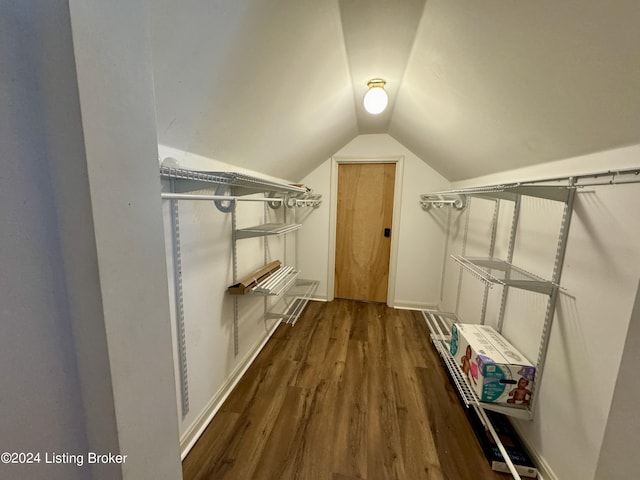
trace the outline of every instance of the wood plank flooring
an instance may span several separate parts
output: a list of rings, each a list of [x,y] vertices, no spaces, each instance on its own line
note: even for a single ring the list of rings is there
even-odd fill
[[[430,343],[426,326],[419,312],[392,309],[382,304],[337,300],[328,303],[311,302],[295,327],[281,324],[183,462],[184,480],[447,480],[510,479],[509,475],[494,473],[487,464],[459,402]]]

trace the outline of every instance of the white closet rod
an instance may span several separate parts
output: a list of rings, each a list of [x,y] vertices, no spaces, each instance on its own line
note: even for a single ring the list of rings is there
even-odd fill
[[[454,204],[459,201],[458,200],[454,200],[434,199],[421,199],[420,202],[424,204]]]
[[[626,169],[602,171],[593,173],[542,179],[522,182],[521,185],[529,185],[542,183],[566,181],[571,183],[575,182],[575,186],[586,186],[609,185],[632,183],[640,183],[640,167]],[[604,177],[611,177],[609,181],[589,183],[578,183],[582,180],[589,179],[599,179]],[[636,179],[626,180],[617,180],[616,177],[624,176],[626,175],[632,175],[636,177]]]
[[[539,186],[544,187],[555,182],[566,182],[566,185],[559,185],[562,187],[576,187],[578,188],[592,186],[617,185],[636,183],[640,183],[640,167],[619,170],[613,170],[569,176],[556,177],[503,184],[478,186],[431,193],[422,195],[421,202],[438,203],[437,200],[432,200],[424,197],[443,196],[457,194],[459,195],[500,192],[510,189],[524,186],[531,187]],[[589,179],[593,180],[590,182],[585,182]]]
[[[213,195],[180,194],[176,193],[162,193],[161,195],[163,199],[190,200],[207,200],[236,201],[261,202],[275,202],[282,203],[284,199],[278,198],[250,198],[233,196]]]

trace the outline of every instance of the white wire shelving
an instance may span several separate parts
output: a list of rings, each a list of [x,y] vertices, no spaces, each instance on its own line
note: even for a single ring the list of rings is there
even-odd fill
[[[472,257],[464,255],[464,246],[466,242],[466,226],[462,255],[450,255],[451,259],[463,269],[485,284],[485,304],[488,290],[497,284],[503,287],[497,330],[501,332],[503,324],[508,293],[510,288],[522,289],[548,296],[547,307],[542,330],[536,367],[536,383],[539,385],[542,378],[550,334],[560,282],[576,188],[572,184],[560,186],[508,184],[456,190],[426,194],[438,198],[456,197],[460,195],[482,197],[497,201],[492,222],[492,233],[488,257]],[[520,211],[520,200],[523,195],[544,199],[564,204],[557,242],[555,259],[551,279],[544,279],[511,263],[515,247]],[[501,200],[514,201],[513,216],[511,222],[509,245],[506,260],[493,257],[495,234],[498,218],[497,211]],[[538,396],[534,396],[529,410],[534,411]],[[486,309],[484,303],[480,323],[484,323]],[[507,410],[504,414],[514,414],[514,410]]]
[[[280,268],[261,281],[251,290],[253,294],[256,294],[272,296],[280,296],[294,285],[296,279],[300,272],[296,270],[291,266],[281,266]]]
[[[246,228],[238,229],[236,232],[236,238],[239,239],[259,237],[274,235],[280,235],[290,233],[302,227],[302,224],[268,223]]]
[[[437,198],[441,198],[446,200],[457,199],[461,196],[466,196],[508,200],[514,201],[521,196],[528,196],[562,202],[567,202],[572,191],[576,187],[561,185],[527,185],[519,183],[506,184],[459,189],[431,193],[421,195],[421,199],[424,197]]]
[[[271,223],[240,229],[236,228],[236,206],[238,202],[262,202],[265,206],[265,222],[267,206],[275,210],[284,204],[295,213],[297,207],[308,207],[317,208],[321,203],[322,195],[313,193],[307,187],[252,176],[236,172],[221,172],[192,170],[175,166],[170,158],[160,165],[160,177],[168,182],[169,191],[160,193],[162,198],[171,202],[171,214],[177,335],[182,414],[183,418],[189,411],[189,385],[187,363],[187,345],[185,327],[182,257],[182,250],[180,246],[179,215],[179,201],[211,201],[220,212],[232,214],[233,281],[238,282],[238,255],[236,242],[240,239],[281,235],[294,232],[302,226],[301,224],[281,224]],[[298,279],[299,272],[292,267],[284,267],[277,275],[273,275],[254,289],[251,295],[260,295],[265,297],[265,318],[277,318],[267,311],[267,297],[292,298],[286,293],[290,290],[295,291],[297,285],[306,282]],[[288,309],[288,313],[283,317],[286,323],[294,324],[313,292],[308,297],[302,296],[302,304],[298,299]],[[238,323],[238,296],[233,298],[233,316],[234,349],[236,356],[239,352]],[[265,241],[264,246],[266,263],[267,246]]]
[[[200,171],[185,169],[177,167],[162,165],[160,168],[160,175],[165,178],[171,178],[177,180],[175,193],[185,193],[210,188],[211,183],[224,186],[232,190],[232,195],[246,195],[263,192],[271,192],[303,194],[308,192],[305,188],[289,184],[277,182],[236,172],[222,172]]]
[[[474,405],[478,407],[493,411],[517,418],[528,420],[532,419],[532,412],[528,408],[518,405],[508,406],[487,402],[481,402],[474,391],[470,388],[465,378],[463,373],[450,352],[451,329],[454,322],[458,322],[455,313],[448,313],[431,310],[423,310],[422,313],[430,331],[431,341],[442,358],[461,397],[466,406]]]
[[[293,184],[285,183],[235,172],[218,172],[190,170],[163,163],[160,167],[160,173],[161,177],[172,181],[171,193],[163,193],[163,198],[181,200],[213,200],[217,208],[225,214],[235,210],[236,202],[241,201],[265,201],[272,208],[277,209],[283,204],[290,208],[299,207],[310,207],[317,208],[321,203],[322,195],[313,193],[305,187]],[[201,190],[215,188],[215,195],[192,193]],[[241,198],[241,197],[263,192],[268,198]]]
[[[430,332],[430,338],[448,372],[449,376],[465,406],[474,410],[482,423],[492,436],[514,480],[522,480],[517,470],[504,446],[500,437],[495,430],[484,410],[489,410],[515,417],[528,420],[532,418],[532,412],[524,407],[508,407],[486,402],[480,402],[476,394],[470,387],[466,380],[464,375],[454,358],[450,353],[449,347],[452,326],[457,320],[455,313],[449,313],[432,310],[421,310]]]
[[[541,384],[558,293],[576,190],[574,177],[568,178],[565,185],[528,184],[514,183],[453,190],[420,195],[420,203],[427,212],[431,206],[440,207],[447,205],[459,210],[465,209],[466,221],[462,246],[462,254],[449,256],[461,269],[484,283],[484,299],[479,323],[484,323],[489,289],[496,285],[502,286],[501,302],[497,322],[497,330],[501,333],[510,288],[522,289],[547,296],[547,307],[542,327],[536,364],[536,386]],[[558,235],[553,270],[550,279],[544,279],[512,264],[517,236],[522,196],[534,197],[564,204]],[[422,312],[431,333],[431,339],[447,370],[452,381],[465,405],[474,409],[482,422],[497,442],[514,478],[521,478],[501,446],[485,410],[494,411],[517,419],[532,420],[535,413],[538,396],[534,394],[530,406],[506,406],[479,401],[477,395],[469,387],[459,367],[449,352],[451,325],[457,321],[456,314],[426,310]],[[471,197],[485,198],[495,201],[488,257],[465,256]],[[494,258],[499,206],[501,201],[514,202],[508,249],[506,259]],[[459,301],[462,276],[459,277],[457,306]]]
[[[282,319],[283,323],[293,326],[297,321],[304,310],[307,304],[315,292],[319,284],[317,280],[312,280],[296,278],[295,282],[272,308],[265,314],[266,318],[278,319]]]
[[[494,284],[498,284],[540,293],[550,295],[553,289],[557,285],[550,281],[539,277],[504,260],[495,258],[468,257],[459,255],[451,255],[450,258],[476,277],[490,286]]]
[[[263,237],[264,260],[265,264],[269,260],[270,254],[267,239],[274,236],[283,236],[284,254],[284,263],[286,264],[288,234],[296,233],[303,225],[294,221],[299,207],[308,207],[317,208],[321,203],[322,195],[312,193],[309,189],[295,186],[296,191],[284,192],[272,191],[267,193],[267,199],[275,201],[265,203],[274,210],[283,204],[287,207],[281,214],[283,223],[268,222],[269,215],[266,206],[264,212],[264,224],[243,228],[237,228],[237,213],[232,211],[232,237],[233,271],[234,279],[237,278],[239,256],[237,242],[241,240]],[[316,290],[319,282],[299,278],[300,272],[294,266],[282,266],[252,289],[251,295],[260,295],[264,297],[264,320],[270,319],[294,326],[309,301]],[[237,324],[238,306],[239,298],[234,298],[234,324]],[[295,255],[294,265],[297,265],[297,249],[294,249]],[[286,221],[290,215],[293,221]]]

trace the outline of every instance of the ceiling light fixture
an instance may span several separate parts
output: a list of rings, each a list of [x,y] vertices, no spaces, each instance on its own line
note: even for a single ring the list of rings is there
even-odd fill
[[[388,96],[384,88],[387,83],[381,79],[372,79],[367,83],[368,89],[364,96],[363,104],[365,109],[368,113],[376,115],[381,113],[386,109],[388,102]]]

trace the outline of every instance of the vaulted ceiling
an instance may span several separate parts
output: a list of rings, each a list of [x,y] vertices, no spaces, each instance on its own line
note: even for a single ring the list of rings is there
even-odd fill
[[[257,171],[297,181],[359,134],[388,133],[452,181],[618,147],[640,143],[640,2],[633,0],[359,0],[156,0],[149,2],[159,143]],[[367,81],[377,76],[386,80],[391,101],[387,111],[377,116],[366,114],[361,105]]]

